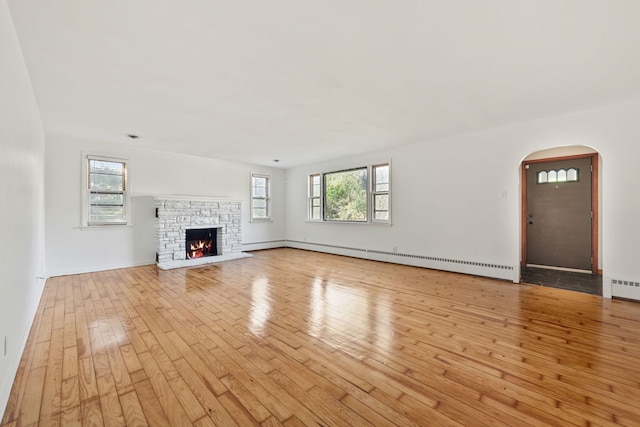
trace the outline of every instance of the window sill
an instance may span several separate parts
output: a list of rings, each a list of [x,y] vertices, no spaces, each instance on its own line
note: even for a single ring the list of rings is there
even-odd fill
[[[370,226],[392,226],[392,222],[361,222],[353,221],[355,222],[343,221],[333,221],[311,220],[308,219],[304,222],[314,224],[334,224],[347,225]]]
[[[267,223],[272,222],[274,221],[270,218],[266,219],[252,219],[248,222],[251,223]]]
[[[131,228],[134,226],[131,224],[113,224],[111,225],[90,225],[92,226],[85,225],[78,227],[81,231],[96,230],[118,229]]]

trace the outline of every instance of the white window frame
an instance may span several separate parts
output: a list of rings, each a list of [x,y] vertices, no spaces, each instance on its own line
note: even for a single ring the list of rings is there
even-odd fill
[[[131,164],[128,158],[103,155],[98,155],[83,153],[82,158],[82,221],[81,228],[88,228],[131,226]],[[123,200],[125,216],[124,220],[118,221],[90,222],[89,217],[90,209],[91,191],[89,187],[89,162],[93,160],[115,162],[124,164],[124,181]]]
[[[251,221],[254,222],[268,221],[272,221],[271,196],[271,185],[272,179],[270,174],[258,173],[251,173],[250,190],[250,198],[251,202],[250,211]],[[254,197],[254,178],[266,178],[266,197]],[[254,206],[255,200],[266,200],[266,217],[258,217],[254,216]]]
[[[371,163],[366,166],[367,170],[367,217],[366,221],[351,221],[329,220],[324,220],[325,190],[324,186],[325,180],[325,175],[352,170],[361,169],[364,166],[342,168],[323,172],[316,172],[308,174],[307,179],[307,221],[312,222],[349,224],[377,224],[392,225],[392,169],[391,160],[389,160]],[[388,166],[389,174],[388,191],[375,191],[375,167]],[[388,219],[375,219],[375,195],[388,195]],[[320,218],[313,217],[313,204],[312,189],[314,177],[320,177]]]
[[[370,216],[371,222],[382,223],[391,223],[391,169],[390,162],[386,162],[384,163],[374,164],[370,166],[370,183],[371,187],[370,194],[370,203],[371,211]],[[377,186],[375,169],[379,167],[388,167],[388,174],[387,191],[376,191],[376,186]],[[383,196],[386,195],[388,199],[387,214],[387,219],[376,219],[376,212],[375,200],[376,196]]]
[[[319,172],[315,174],[310,174],[308,181],[308,221],[323,221],[323,199],[322,195],[323,187],[322,183],[323,177]],[[316,176],[318,180],[319,192],[319,196],[314,196],[314,187],[315,185],[313,181]],[[319,211],[318,217],[314,217],[313,212],[315,206],[318,207]],[[314,203],[317,199],[318,205],[314,206]]]
[[[323,214],[322,218],[323,222],[340,223],[370,223],[370,218],[371,200],[370,193],[370,167],[365,165],[366,166],[359,166],[354,168],[337,170],[323,173],[321,183],[321,194],[322,198]],[[364,186],[366,205],[364,215],[365,216],[364,220],[352,220],[330,219],[326,218],[328,213],[326,203],[327,205],[326,194],[326,187],[327,177],[330,175],[339,174],[343,174],[351,172],[358,172],[363,170],[366,175],[366,182]]]

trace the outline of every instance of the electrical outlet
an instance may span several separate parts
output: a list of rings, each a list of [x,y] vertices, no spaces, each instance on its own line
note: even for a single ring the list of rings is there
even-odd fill
[[[398,246],[393,246],[393,253],[397,253],[398,251]]]

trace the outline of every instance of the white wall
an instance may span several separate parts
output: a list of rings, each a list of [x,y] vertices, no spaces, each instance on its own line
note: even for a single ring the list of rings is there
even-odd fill
[[[458,137],[410,145],[399,148],[336,161],[299,167],[287,171],[287,239],[340,246],[389,251],[395,246],[404,253],[510,266],[517,272],[520,255],[520,163],[528,154],[553,147],[579,145],[590,147],[600,152],[602,197],[601,223],[602,267],[605,278],[640,281],[637,244],[640,240],[640,196],[640,169],[637,164],[640,153],[640,102],[636,102],[506,127]],[[388,158],[392,159],[392,195],[393,225],[389,227],[372,225],[322,224],[306,222],[306,180],[309,173],[357,166]]]
[[[46,161],[46,179],[47,185],[46,202],[47,276],[53,276],[155,263],[154,203],[152,199],[153,195],[189,195],[233,198],[242,200],[242,230],[244,250],[255,249],[275,244],[254,244],[260,242],[283,241],[285,228],[284,171],[279,169],[137,148],[134,141],[129,145],[108,144],[96,141],[84,141],[50,134],[47,138]],[[83,153],[130,158],[129,177],[132,197],[133,221],[131,227],[81,228],[81,169]],[[250,183],[250,172],[267,173],[272,175],[273,222],[249,223]]]
[[[23,349],[37,308],[45,280],[37,278],[44,276],[44,137],[40,118],[30,82],[6,2],[0,0],[0,234],[2,243],[0,247],[0,415],[4,412]],[[7,344],[6,355],[4,351],[5,336]]]

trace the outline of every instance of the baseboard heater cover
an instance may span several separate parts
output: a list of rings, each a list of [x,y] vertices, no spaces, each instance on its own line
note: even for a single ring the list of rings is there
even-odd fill
[[[394,262],[400,264],[451,271],[497,278],[512,281],[516,283],[519,281],[519,272],[514,271],[513,266],[462,260],[413,254],[375,250],[335,245],[323,244],[292,240],[287,240],[287,246],[292,247],[315,247],[322,251],[321,248],[326,248],[329,253],[331,249],[338,252],[347,251],[357,257],[379,261]]]
[[[612,279],[612,284],[615,285],[620,285],[632,287],[640,287],[640,282],[626,281],[616,279]]]
[[[513,270],[513,266],[509,266],[494,264],[476,262],[435,257],[411,254],[406,254],[394,252],[379,251],[375,250],[369,250],[366,252],[393,256],[404,257],[421,259],[440,262],[444,262],[458,264],[470,265],[482,267],[509,270]]]
[[[270,240],[272,241],[250,242],[242,243],[243,252],[244,251],[270,249],[286,247],[286,240]]]
[[[615,297],[631,299],[636,300],[640,300],[640,282],[617,279],[611,279],[611,296]],[[604,282],[603,285],[604,288]]]

